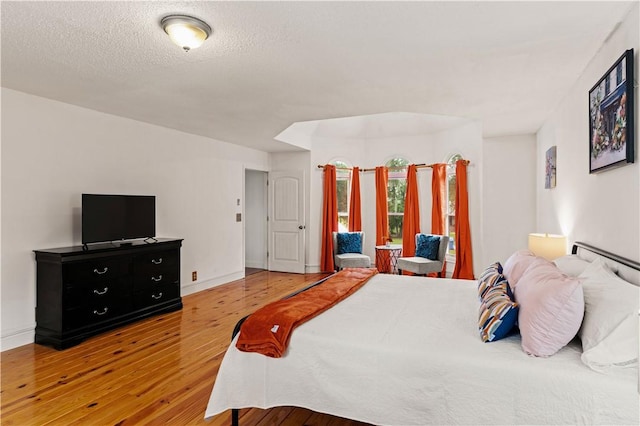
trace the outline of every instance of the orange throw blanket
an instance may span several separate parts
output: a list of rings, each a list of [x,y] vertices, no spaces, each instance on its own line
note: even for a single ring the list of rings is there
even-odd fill
[[[362,287],[373,275],[377,274],[377,269],[357,268],[347,268],[337,273],[322,283],[290,298],[277,301],[269,304],[259,309],[248,317],[241,326],[240,333],[236,346],[239,350],[247,352],[256,352],[274,358],[282,357],[288,345],[293,329],[330,308]]]

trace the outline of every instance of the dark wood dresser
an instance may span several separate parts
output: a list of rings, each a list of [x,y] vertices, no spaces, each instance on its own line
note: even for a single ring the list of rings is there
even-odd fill
[[[68,348],[95,334],[154,315],[182,309],[180,290],[180,250],[183,239],[159,239],[155,242],[135,241],[129,245],[108,243],[41,250],[34,250],[37,266],[37,289],[35,342],[52,346],[58,349]]]

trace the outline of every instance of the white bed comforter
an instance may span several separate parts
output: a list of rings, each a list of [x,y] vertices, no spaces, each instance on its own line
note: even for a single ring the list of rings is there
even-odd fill
[[[288,351],[283,358],[275,359],[258,354],[238,351],[233,340],[223,360],[205,414],[206,419],[231,408],[295,406],[376,424],[403,425],[454,424],[639,424],[638,369],[624,369],[607,375],[593,371],[580,362],[580,345],[573,343],[550,358],[532,358],[523,353],[518,335],[493,343],[483,343],[479,337],[477,323],[479,305],[475,281],[403,277],[379,274],[357,292],[328,311],[296,329],[293,333]]]

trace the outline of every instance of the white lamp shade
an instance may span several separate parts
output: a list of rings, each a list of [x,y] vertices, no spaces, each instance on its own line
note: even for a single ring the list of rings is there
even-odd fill
[[[177,45],[187,51],[201,46],[204,41],[208,38],[211,32],[211,28],[204,22],[196,18],[185,16],[170,16],[163,19],[161,23],[165,32],[169,35],[170,39]]]
[[[548,260],[553,260],[559,257],[566,255],[567,251],[566,246],[566,237],[562,235],[531,233],[529,235],[528,244],[529,250],[535,254]]]

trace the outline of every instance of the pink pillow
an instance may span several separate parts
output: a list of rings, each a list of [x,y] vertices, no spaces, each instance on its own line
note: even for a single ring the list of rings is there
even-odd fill
[[[584,302],[582,286],[578,278],[566,276],[552,263],[542,258],[537,258],[529,267],[521,277],[517,286],[514,291],[515,300],[520,306],[518,322],[522,339],[522,347],[525,352],[531,355],[545,357],[551,356],[571,341],[576,335],[582,323],[584,312]]]
[[[503,274],[507,279],[512,289],[514,289],[525,271],[533,261],[537,259],[535,255],[530,250],[520,250],[511,255],[504,264],[503,269]]]

